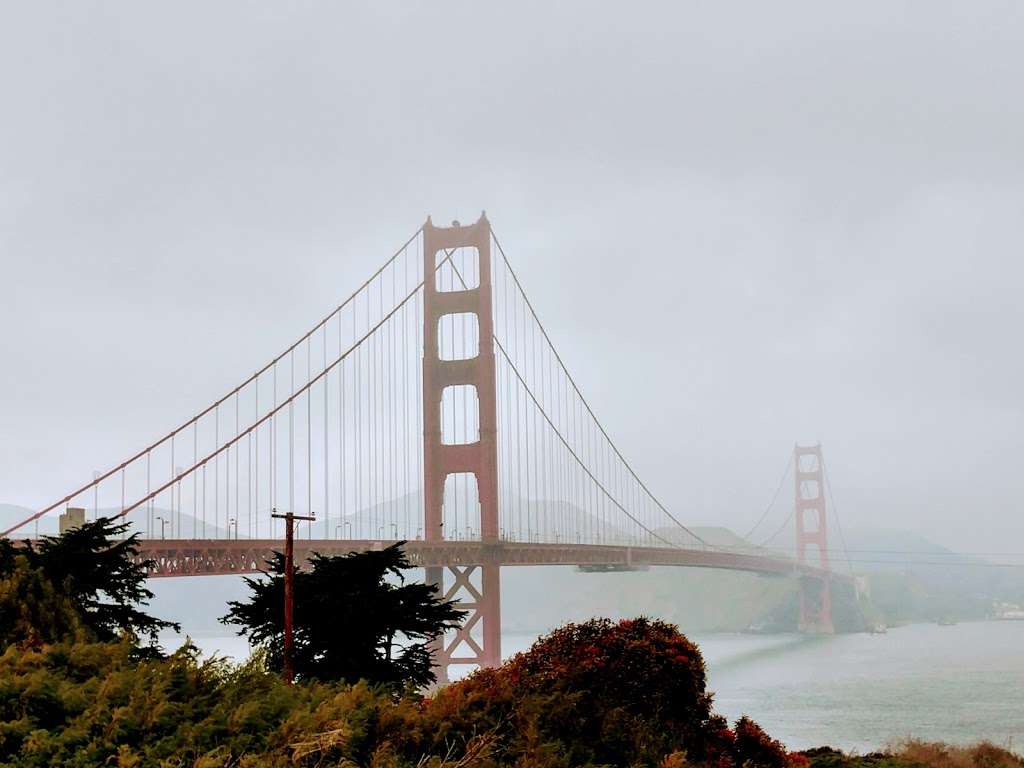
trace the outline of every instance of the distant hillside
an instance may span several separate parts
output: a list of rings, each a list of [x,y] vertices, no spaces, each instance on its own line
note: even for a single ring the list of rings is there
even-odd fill
[[[729,529],[718,526],[686,526],[691,535],[677,527],[667,527],[657,528],[654,532],[672,543],[687,547],[700,546],[701,542],[714,546],[736,549],[745,549],[771,554],[758,549]]]
[[[0,503],[0,530],[5,530],[9,527],[18,523],[34,513],[32,509],[16,505]],[[45,516],[38,521],[38,530],[41,535],[56,533],[58,528],[57,515]],[[32,537],[36,529],[35,524],[31,524],[23,529],[13,533],[11,537],[18,538]]]
[[[883,613],[900,621],[934,621],[944,616],[963,619],[985,618],[991,610],[993,601],[1024,603],[1024,568],[1001,567],[983,558],[961,554],[933,543],[917,534],[904,530],[852,530],[847,538],[854,571],[866,574],[872,601]],[[845,567],[845,562],[838,557],[834,567]]]
[[[226,538],[226,516],[221,512],[220,525],[215,525],[211,518],[205,525],[183,510],[179,515],[163,507],[154,506],[151,511],[142,506],[124,517],[138,531],[145,536],[151,532],[153,538],[160,538],[161,519],[168,521],[164,528],[165,537],[171,538],[177,535],[186,538],[198,537],[203,538]],[[23,507],[0,503],[0,522],[3,526],[2,530],[23,520],[36,511]],[[52,535],[57,533],[60,512],[56,511],[38,519],[38,531],[40,535]],[[30,538],[35,535],[36,523],[31,523],[11,534],[15,539]],[[112,517],[120,514],[120,508],[106,508],[100,507],[98,515]],[[89,520],[94,519],[96,513],[89,508],[86,513]]]

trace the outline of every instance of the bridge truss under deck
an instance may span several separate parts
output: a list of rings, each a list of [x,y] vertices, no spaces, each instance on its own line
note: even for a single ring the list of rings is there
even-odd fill
[[[642,547],[612,545],[499,542],[489,544],[476,541],[443,541],[409,541],[403,546],[410,560],[417,567],[463,566],[489,564],[505,566],[549,565],[652,566],[674,566],[738,570],[777,576],[806,576],[841,578],[838,574],[822,572],[815,568],[800,566],[791,560],[718,550]],[[169,577],[258,573],[275,550],[280,550],[283,544],[277,539],[251,540],[167,540],[141,540],[138,558],[155,562],[150,572],[150,577]],[[303,562],[314,552],[329,555],[380,550],[396,542],[383,540],[363,540],[310,539],[295,541],[296,561]]]

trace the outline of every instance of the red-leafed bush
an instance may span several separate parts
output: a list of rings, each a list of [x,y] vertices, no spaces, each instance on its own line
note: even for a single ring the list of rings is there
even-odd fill
[[[712,715],[706,724],[704,730],[701,756],[704,764],[713,768],[735,768],[735,732],[729,728],[727,720],[719,715]]]
[[[737,765],[751,765],[760,768],[787,768],[787,751],[779,741],[772,739],[756,722],[745,716],[736,722],[734,732],[735,757]]]
[[[566,626],[537,641],[527,652],[518,655],[499,668],[480,672],[441,691],[432,704],[430,711],[449,724],[462,722],[462,735],[491,728],[502,730],[507,749],[537,762],[550,759],[553,749],[571,765],[594,764],[631,765],[649,761],[654,764],[669,753],[682,751],[699,760],[703,757],[710,718],[711,697],[705,690],[706,678],[703,660],[698,648],[670,624],[640,618],[614,623],[603,618]]]
[[[717,768],[741,768],[745,766],[752,768],[807,768],[809,761],[801,755],[788,753],[780,742],[771,738],[757,723],[745,716],[737,720],[733,728],[729,728],[726,719],[714,714],[709,720],[704,739],[705,750],[703,754],[705,764]]]

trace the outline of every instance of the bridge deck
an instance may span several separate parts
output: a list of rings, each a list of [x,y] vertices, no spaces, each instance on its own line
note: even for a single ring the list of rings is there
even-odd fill
[[[818,577],[843,578],[837,574],[800,566],[791,560],[720,549],[700,549],[640,547],[609,545],[460,541],[429,542],[415,540],[406,542],[405,549],[411,562],[417,566],[452,566],[496,563],[505,566],[551,565],[636,566],[675,566],[726,569],[773,575],[801,575]],[[139,557],[155,561],[151,577],[177,577],[193,575],[250,574],[258,572],[273,551],[282,551],[282,542],[276,539],[246,540],[168,540],[142,540]],[[302,561],[314,552],[329,555],[378,550],[396,542],[386,540],[296,539],[295,544],[296,559]]]

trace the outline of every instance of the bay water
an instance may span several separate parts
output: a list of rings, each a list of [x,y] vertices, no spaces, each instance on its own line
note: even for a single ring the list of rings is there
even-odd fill
[[[879,635],[858,634],[826,636],[723,634],[691,635],[704,654],[716,711],[733,720],[746,713],[792,750],[824,745],[866,753],[908,737],[962,743],[985,739],[1010,748],[1024,749],[1024,621],[991,621],[942,626],[930,624],[907,625]],[[204,654],[218,654],[242,661],[250,652],[244,639],[222,632],[192,636]],[[537,635],[512,634],[502,637],[505,656],[527,649]],[[175,648],[182,638],[172,635],[163,637],[164,648]]]

